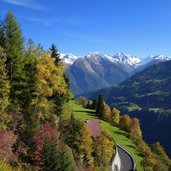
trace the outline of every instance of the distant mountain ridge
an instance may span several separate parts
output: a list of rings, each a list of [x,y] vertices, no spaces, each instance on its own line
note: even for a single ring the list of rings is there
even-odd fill
[[[114,87],[107,88],[83,95],[89,99],[97,99],[98,95],[101,94],[110,106],[120,109],[122,114],[127,113],[133,117],[136,117],[140,119],[141,127],[143,131],[143,136],[147,142],[151,144],[159,140],[169,155],[171,156],[171,135],[170,131],[171,127],[170,122],[171,124],[171,60],[165,61],[151,66],[137,73],[131,77],[119,84],[118,86]]]
[[[86,95],[88,98],[92,98],[96,97],[100,94],[103,94],[104,97],[110,105],[122,107],[123,106],[128,106],[132,104],[136,104],[142,108],[166,108],[166,109],[170,107],[171,95],[171,69],[170,71],[171,65],[171,60],[167,61],[165,61],[151,66],[147,68],[142,71],[137,73],[131,77],[126,80],[122,82],[117,86],[103,89],[95,91],[96,92],[89,93]]]
[[[84,56],[80,57],[75,56],[71,54],[63,54],[62,53],[61,58],[66,65],[67,67],[67,74],[69,78],[70,82],[70,85],[72,90],[75,95],[81,94],[93,91],[100,89],[117,85],[121,82],[125,80],[133,75],[138,72],[150,66],[158,63],[164,61],[170,60],[171,58],[167,56],[161,55],[152,56],[152,55],[144,59],[122,53],[116,53],[118,54],[112,56],[99,53],[100,52],[91,52]]]

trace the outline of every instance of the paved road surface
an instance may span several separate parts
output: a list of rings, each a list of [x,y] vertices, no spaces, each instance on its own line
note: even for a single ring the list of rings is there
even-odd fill
[[[119,171],[133,171],[133,162],[131,158],[123,149],[118,146],[118,150],[119,156],[121,160],[121,170]]]

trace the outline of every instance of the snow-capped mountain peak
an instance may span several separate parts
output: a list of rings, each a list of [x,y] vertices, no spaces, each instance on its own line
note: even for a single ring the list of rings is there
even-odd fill
[[[90,58],[106,58],[111,57],[111,56],[104,54],[103,54],[99,52],[91,52],[86,55],[85,56],[85,57]]]
[[[151,62],[156,61],[161,62],[159,61],[164,61],[171,60],[171,58],[169,56],[163,55],[152,55],[148,56],[147,58],[145,58],[141,61],[141,65],[144,65]]]
[[[68,54],[61,54],[61,58],[65,64],[70,65],[72,65],[79,57],[76,56],[70,53],[66,53]]]
[[[116,55],[112,56],[112,58],[114,62],[118,62],[126,65],[132,66],[136,67],[135,66],[141,62],[141,59],[137,57],[129,55],[122,53],[117,53]]]

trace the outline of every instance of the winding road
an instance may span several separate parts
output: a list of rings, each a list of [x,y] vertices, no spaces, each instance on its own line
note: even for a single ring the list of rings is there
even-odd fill
[[[120,171],[133,171],[134,165],[133,160],[129,154],[119,146],[117,144],[118,149],[118,153],[121,161],[121,167]]]

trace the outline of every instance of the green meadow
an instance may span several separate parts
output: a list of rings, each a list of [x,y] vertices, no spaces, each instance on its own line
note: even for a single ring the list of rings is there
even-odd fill
[[[142,171],[143,169],[141,165],[140,164],[140,160],[141,162],[142,158],[138,151],[136,147],[131,141],[128,137],[128,135],[124,130],[123,132],[120,128],[113,126],[106,122],[101,120],[100,123],[102,129],[107,130],[110,132],[114,140],[129,152],[132,154],[136,161],[136,168],[138,171]],[[82,120],[93,119],[98,119],[95,115],[95,111],[93,110],[83,108],[82,106],[77,104],[73,101],[71,101],[70,104],[72,107],[74,116],[78,119]]]

